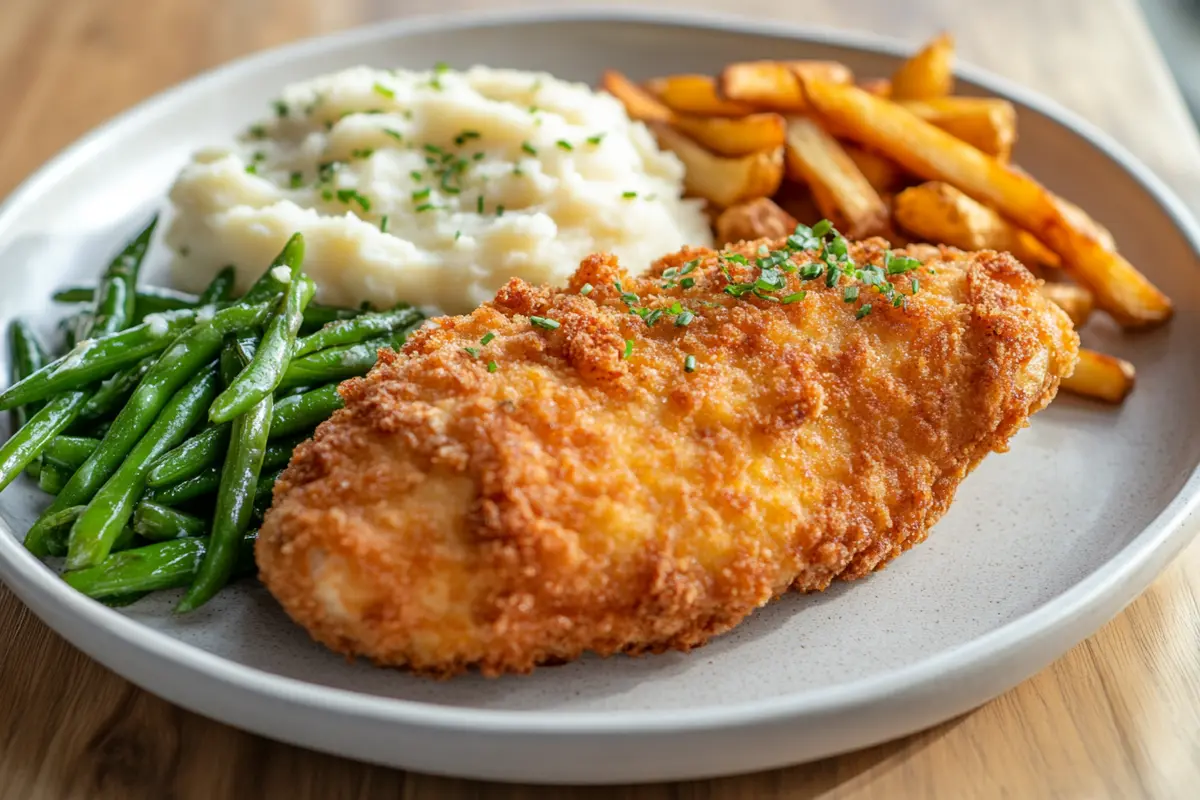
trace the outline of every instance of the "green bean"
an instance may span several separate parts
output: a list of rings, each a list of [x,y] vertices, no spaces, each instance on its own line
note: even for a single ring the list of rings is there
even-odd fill
[[[41,460],[39,456],[30,462],[25,469],[25,473],[35,480],[40,477],[41,465]]]
[[[162,456],[152,466],[147,476],[147,485],[156,488],[170,485],[197,475],[206,467],[217,462],[228,446],[230,425],[225,424],[208,428]]]
[[[322,383],[342,380],[367,374],[377,361],[379,349],[397,350],[405,343],[410,327],[386,336],[366,340],[358,343],[329,348],[292,360],[281,382],[284,387],[308,383]]]
[[[7,410],[19,405],[48,398],[65,391],[86,386],[135,364],[147,356],[164,351],[184,331],[194,324],[195,312],[184,311],[162,316],[116,334],[98,339],[81,342],[67,354],[42,368],[0,393],[0,410]]]
[[[315,292],[314,284],[300,273],[300,261],[303,256],[302,238],[299,246],[293,249],[292,254],[297,260],[291,264],[292,279],[287,291],[269,322],[253,358],[237,377],[214,402],[209,417],[213,423],[227,422],[244,413],[272,394],[287,368],[302,319],[302,312]]]
[[[200,298],[196,295],[158,287],[145,287],[136,291],[134,319],[139,320],[151,314],[179,310],[192,309],[201,305]],[[83,303],[93,303],[95,289],[90,287],[70,287],[55,293],[52,297],[55,302],[66,304]]]
[[[43,452],[43,457],[60,465],[76,469],[86,461],[99,445],[100,441],[94,438],[59,435],[50,441]]]
[[[254,503],[254,513],[257,518],[261,519],[272,503],[274,486],[284,470],[280,469],[261,476],[255,490]]]
[[[80,420],[87,421],[101,418],[123,405],[149,370],[157,360],[157,356],[149,356],[135,365],[121,370],[103,382],[91,397],[79,415]]]
[[[42,453],[47,444],[69,426],[85,403],[87,396],[85,392],[74,391],[65,393],[54,399],[32,416],[24,427],[14,433],[0,448],[0,490],[7,486],[35,459]]]
[[[344,401],[338,392],[336,384],[330,384],[302,395],[289,397],[279,400],[276,404],[271,430],[271,438],[294,435],[309,431],[328,418],[337,410],[344,406]]]
[[[133,604],[148,595],[150,592],[130,592],[130,593],[107,596],[102,598],[94,598],[101,604],[111,608],[122,608]]]
[[[236,269],[232,266],[227,266],[218,272],[198,299],[198,305],[207,305],[232,300],[236,276]]]
[[[220,469],[214,466],[206,468],[195,476],[170,485],[151,489],[146,494],[146,499],[167,506],[175,506],[216,492],[220,483]]]
[[[176,608],[177,613],[186,613],[200,607],[214,596],[232,577],[237,559],[238,543],[251,526],[256,488],[259,480],[270,430],[273,411],[273,398],[269,391],[264,397],[232,422],[229,445],[222,470],[208,549],[190,587]],[[283,342],[289,352],[294,343],[290,339]]]
[[[133,519],[133,529],[140,536],[151,541],[164,541],[180,538],[202,536],[208,532],[210,523],[206,520],[145,499],[136,508]]]
[[[93,318],[87,338],[100,337],[116,333],[124,329],[132,322],[135,313],[136,285],[139,272],[158,220],[157,213],[145,228],[114,259],[103,274],[95,290],[92,314]]]
[[[90,501],[87,509],[72,527],[66,569],[79,569],[99,563],[108,555],[113,541],[131,517],[135,504],[145,487],[145,476],[151,462],[164,452],[178,444],[202,417],[216,394],[218,382],[216,363],[198,373],[166,403],[154,423]]]
[[[135,533],[131,527],[125,525],[117,534],[110,548],[110,552],[114,553],[124,551],[130,549],[134,544],[137,538]]]
[[[360,310],[342,308],[324,305],[313,302],[305,310],[302,331],[309,332],[314,331],[325,325],[342,320],[352,319],[360,315]]]
[[[82,505],[62,509],[47,517],[45,525],[45,536],[44,543],[46,550],[45,555],[65,555],[67,538],[71,527],[86,507]]]
[[[15,384],[44,366],[48,359],[46,352],[32,328],[20,320],[15,320],[9,325],[8,338],[10,357],[10,371],[11,383]],[[32,403],[28,405],[18,406],[12,409],[13,431],[17,431],[26,424],[30,416],[41,407],[42,403]]]
[[[73,349],[77,343],[86,337],[86,333],[90,329],[92,321],[92,313],[86,310],[77,312],[60,320],[57,326],[62,338],[64,352]]]
[[[48,511],[57,511],[64,507],[88,502],[119,467],[176,392],[206,364],[214,359],[226,334],[234,327],[249,327],[263,322],[270,310],[267,305],[245,306],[238,305],[216,313],[212,319],[196,323],[189,331],[179,336],[148,371],[102,441],[101,445],[79,469],[50,506]],[[26,541],[39,542],[40,520],[35,523]]]
[[[297,342],[292,358],[297,358],[332,347],[357,343],[402,329],[409,328],[423,320],[423,314],[405,304],[389,311],[365,313],[352,319],[332,323]]]
[[[287,242],[268,268],[242,298],[242,302],[251,303],[258,303],[269,300],[286,291],[290,278],[283,281],[279,276],[285,271],[278,268],[284,267],[289,277],[295,274],[294,267],[298,266],[303,260],[305,246],[303,236],[297,232]]]
[[[63,574],[64,580],[79,592],[94,598],[103,598],[186,586],[192,581],[208,549],[209,537],[195,537],[156,543],[112,555],[96,566]],[[235,572],[240,575],[251,575],[255,568],[253,552],[256,533],[248,533],[235,543]]]
[[[44,461],[41,465],[38,475],[38,484],[40,489],[46,493],[55,496],[61,493],[72,474],[69,468],[52,462]]]

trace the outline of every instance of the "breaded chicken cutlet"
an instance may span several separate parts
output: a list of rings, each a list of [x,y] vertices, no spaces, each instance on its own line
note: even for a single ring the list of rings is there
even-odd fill
[[[433,319],[397,355],[386,351],[370,375],[342,385],[346,406],[294,453],[256,543],[261,578],[292,618],[334,651],[443,678],[473,667],[491,676],[594,653],[641,653],[696,648],[783,592],[824,590],[834,579],[859,579],[921,540],[946,510],[959,483],[988,452],[1005,450],[1010,437],[1054,397],[1060,379],[1073,370],[1079,341],[1067,316],[1038,294],[1038,281],[1008,254],[921,248],[921,266],[887,255],[882,239],[852,245],[833,286],[829,264],[794,240],[743,243],[724,253],[689,248],[660,260],[645,277],[631,277],[608,255],[585,259],[566,289],[536,288],[515,279],[471,315]]]

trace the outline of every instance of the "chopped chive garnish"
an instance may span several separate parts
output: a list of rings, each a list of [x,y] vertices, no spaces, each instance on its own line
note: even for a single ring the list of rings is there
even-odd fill
[[[694,372],[696,368],[696,356],[688,354],[684,361],[684,371],[688,373]]]
[[[409,173],[410,177],[413,181],[420,181],[422,178],[422,173],[418,170],[414,170]]]
[[[478,152],[472,155],[472,160],[476,161],[480,161],[484,159],[486,154],[483,152]]]
[[[537,155],[537,151],[535,147],[528,141],[523,141],[521,147],[521,149],[525,152],[531,155]]]
[[[565,151],[571,151],[575,148],[571,143],[565,140],[561,139],[556,142],[556,146]]]
[[[277,117],[282,118],[287,117],[289,113],[288,105],[282,100],[274,100],[273,106]]]
[[[490,373],[495,373],[498,369],[498,365],[496,361],[492,360],[487,363],[487,371]]]
[[[436,204],[432,203],[424,203],[418,206],[413,210],[418,213],[436,209],[437,208]]]
[[[675,319],[675,325],[678,327],[685,327],[693,321],[695,314],[690,311],[686,310],[677,315]]]
[[[245,166],[245,172],[252,175],[257,174],[257,168],[256,164],[252,163]]]
[[[868,303],[860,307],[856,313],[856,319],[860,320],[872,312],[872,304]]]
[[[488,331],[480,340],[480,344],[485,346],[495,339],[496,335],[492,332]]]
[[[470,140],[480,138],[481,134],[477,131],[471,130],[465,130],[455,137],[455,144],[461,146]]]
[[[635,191],[625,191],[622,193],[622,197],[627,199],[636,198],[638,193]]]
[[[918,278],[914,277],[911,281],[911,292],[915,295],[919,290],[919,282]]]
[[[503,216],[505,208],[501,203],[496,206],[496,216],[499,217]]]
[[[626,339],[624,342],[624,350],[622,358],[627,360],[631,355],[634,348],[634,340]]]
[[[680,284],[681,288],[686,289],[692,288],[695,284],[695,279],[688,277],[681,279]]]
[[[393,139],[399,142],[403,142],[403,137],[401,133],[394,129],[388,128],[384,128],[383,133]]]
[[[580,288],[579,293],[585,296],[589,294],[594,289],[591,283],[586,283]]]
[[[369,198],[361,194],[357,190],[351,189],[341,189],[336,192],[338,200],[344,203],[357,202],[364,212],[369,212],[371,205]]]
[[[363,148],[361,149],[356,149],[351,151],[351,157],[354,158],[366,159],[373,155],[373,149],[367,148]]]
[[[462,234],[462,230],[457,230],[455,233],[454,237],[454,241],[458,241],[460,238]]]
[[[647,326],[653,326],[661,318],[664,313],[662,309],[655,309],[647,313],[643,318],[643,320]]]
[[[386,98],[391,99],[395,99],[395,91],[392,89],[376,81],[373,86],[374,92]]]
[[[847,286],[843,292],[843,301],[848,303],[853,302],[859,298],[859,288],[856,286]]]
[[[412,192],[411,196],[413,200],[421,200],[430,196],[432,188],[426,187],[425,188]]]
[[[322,191],[321,197],[326,201],[331,201],[333,198],[333,193],[331,189],[326,189]]]
[[[481,214],[484,213],[484,199],[482,195],[477,197],[477,213]]]
[[[433,69],[436,74],[446,73],[450,68],[448,63],[439,61],[435,63]]]
[[[812,280],[818,278],[822,275],[824,268],[819,264],[814,263],[803,266],[799,272],[800,277],[805,280]]]
[[[586,140],[588,144],[595,145],[599,145],[602,141],[606,134],[604,133],[600,133],[590,137]]]
[[[248,135],[255,139],[262,139],[266,137],[266,128],[262,125],[253,125],[248,130]]]
[[[296,189],[297,188],[301,188],[303,184],[303,176],[301,172],[297,171],[290,172],[289,178],[290,188]]]
[[[380,222],[380,232],[386,233],[388,228],[389,220],[389,215],[383,215]]]
[[[682,276],[687,275],[695,270],[698,266],[700,262],[700,259],[695,259],[685,263],[679,270],[678,274]]]
[[[538,316],[531,316],[530,319],[531,324],[538,327],[549,330],[553,330],[560,327],[560,323],[555,320]]]
[[[478,348],[472,347],[463,347],[462,349],[467,353],[473,358],[477,358],[480,352]]]
[[[791,304],[803,300],[806,295],[806,291],[799,291],[783,297],[781,302],[784,304]]]

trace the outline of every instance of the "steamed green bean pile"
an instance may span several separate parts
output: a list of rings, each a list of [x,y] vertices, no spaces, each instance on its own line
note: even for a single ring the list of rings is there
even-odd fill
[[[0,411],[11,411],[13,434],[0,448],[0,491],[25,471],[53,499],[26,535],[25,546],[40,558],[62,558],[63,579],[78,591],[113,605],[131,602],[154,590],[186,588],[176,611],[187,612],[206,604],[227,582],[254,571],[253,549],[256,527],[270,504],[273,484],[298,444],[342,405],[337,383],[370,370],[381,347],[398,348],[423,316],[407,306],[377,312],[332,308],[311,303],[317,288],[303,272],[304,240],[296,233],[251,289],[235,298],[233,269],[222,270],[200,296],[138,286],[138,276],[156,226],[154,220],[112,260],[94,288],[72,287],[56,293],[54,300],[82,306],[61,325],[66,351],[53,360],[32,329],[22,321],[12,323],[8,339],[12,383],[0,393]]]

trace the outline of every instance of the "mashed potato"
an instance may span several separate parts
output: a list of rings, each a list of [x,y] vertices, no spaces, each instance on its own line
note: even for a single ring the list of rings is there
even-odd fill
[[[681,200],[683,167],[673,155],[659,150],[646,127],[630,121],[619,102],[582,84],[568,83],[547,75],[478,67],[465,71],[379,71],[361,67],[288,87],[275,107],[275,120],[251,128],[235,147],[198,153],[178,178],[170,196],[177,210],[167,238],[176,253],[173,269],[179,287],[199,292],[221,267],[235,264],[241,289],[254,281],[293,232],[302,231],[307,241],[306,272],[317,282],[321,302],[350,306],[366,301],[379,308],[404,301],[453,313],[465,312],[486,300],[513,275],[535,283],[562,284],[584,256],[595,251],[613,252],[635,271],[684,244],[708,245],[711,238],[706,218],[696,201]]]

